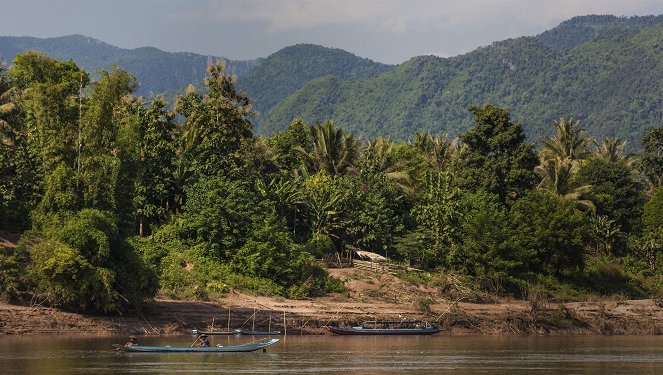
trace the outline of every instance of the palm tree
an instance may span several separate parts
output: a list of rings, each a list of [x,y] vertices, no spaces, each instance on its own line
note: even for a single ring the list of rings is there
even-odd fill
[[[16,134],[15,135],[16,130],[10,122],[9,116],[10,117],[16,109],[16,106],[14,98],[14,90],[8,86],[1,75],[0,76],[0,142],[8,146],[13,146],[15,142]],[[0,74],[2,73],[1,67],[0,69]]]
[[[555,136],[546,138],[543,142],[543,148],[539,155],[539,164],[534,171],[542,178],[538,188],[550,191],[564,199],[575,202],[578,207],[595,211],[595,205],[591,200],[583,199],[591,190],[591,185],[572,186],[572,177],[582,162],[591,155],[588,149],[589,139],[584,131],[578,126],[580,121],[561,119],[555,123]]]
[[[316,171],[324,171],[333,176],[344,172],[353,168],[357,155],[357,142],[351,133],[347,133],[341,128],[337,128],[332,120],[320,125],[311,126],[309,129],[312,141],[312,149],[308,151],[299,146],[295,150],[304,156],[308,161],[310,166]]]
[[[625,155],[624,151],[627,141],[624,141],[618,138],[605,137],[602,143],[600,144],[595,140],[594,142],[597,148],[596,153],[597,156],[605,160],[613,162],[622,161],[626,162],[628,166],[629,165],[633,164],[634,160],[630,155]]]
[[[433,136],[428,133],[417,133],[415,137],[415,146],[421,150],[426,158],[430,167],[437,172],[449,171],[453,174],[459,169],[464,155],[468,147],[461,143],[458,138],[449,141],[448,133],[438,134]]]
[[[397,184],[402,191],[407,192],[411,192],[411,177],[407,170],[404,162],[396,156],[393,142],[389,138],[379,137],[374,140],[367,143],[362,150],[362,155],[365,167],[368,171],[378,173],[382,175],[387,179]]]
[[[546,138],[543,142],[543,150],[545,158],[552,157],[558,157],[564,159],[570,159],[571,161],[587,159],[590,155],[589,146],[590,141],[585,131],[579,127],[579,121],[577,120],[560,118],[560,120],[555,122],[555,136]]]

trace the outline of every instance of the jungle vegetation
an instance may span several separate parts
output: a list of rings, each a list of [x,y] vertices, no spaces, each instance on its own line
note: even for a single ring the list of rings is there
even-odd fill
[[[170,111],[162,99],[133,96],[139,82],[130,74],[115,66],[93,78],[71,61],[58,61],[38,52],[18,54],[11,67],[0,74],[0,230],[22,234],[18,247],[3,249],[0,258],[0,290],[7,301],[37,300],[63,308],[111,313],[138,307],[159,290],[176,299],[204,299],[238,289],[254,293],[295,298],[313,297],[344,290],[340,281],[331,277],[316,259],[347,255],[348,246],[387,255],[392,261],[421,269],[419,280],[443,288],[454,288],[444,278],[462,280],[475,291],[520,298],[530,285],[542,285],[550,295],[563,301],[590,295],[658,296],[663,285],[663,128],[647,129],[638,154],[626,154],[624,141],[617,138],[592,139],[580,121],[563,115],[564,108],[555,108],[560,117],[549,124],[551,133],[538,148],[526,137],[523,127],[506,109],[479,102],[464,113],[473,125],[457,138],[435,133],[420,133],[402,142],[383,137],[359,139],[337,122],[309,123],[294,117],[287,129],[266,137],[253,134],[251,99],[237,90],[233,78],[225,73],[222,64],[209,65],[204,91],[191,86]]]

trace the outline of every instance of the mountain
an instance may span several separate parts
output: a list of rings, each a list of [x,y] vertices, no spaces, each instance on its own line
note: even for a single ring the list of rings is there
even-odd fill
[[[597,140],[608,135],[628,140],[630,146],[636,148],[644,129],[663,124],[663,16],[642,17],[586,16],[569,20],[537,36],[516,38],[498,42],[463,55],[450,58],[423,56],[416,57],[383,73],[360,79],[347,79],[337,75],[316,78],[282,100],[261,117],[257,132],[266,134],[285,129],[294,117],[303,117],[308,123],[333,119],[341,126],[365,138],[387,135],[404,140],[419,131],[459,133],[471,127],[474,122],[466,109],[473,105],[493,104],[507,109],[515,121],[522,122],[531,140],[535,142],[552,133],[552,123],[562,117],[575,117]],[[276,91],[266,87],[262,95]],[[269,76],[263,76],[264,82],[270,82]]]
[[[311,81],[321,77],[330,76],[345,80],[355,80],[368,78],[390,70],[392,66],[378,63],[357,56],[343,50],[330,48],[309,44],[300,44],[285,48],[269,56],[239,79],[237,84],[238,88],[247,92],[249,96],[255,100],[255,109],[261,113],[267,113],[275,105]]]
[[[260,60],[250,60],[246,61],[232,60],[221,57],[207,56],[191,53],[175,53],[165,52],[152,47],[145,47],[133,49],[122,49],[89,37],[78,35],[51,38],[15,37],[0,37],[0,61],[11,63],[17,53],[21,53],[30,50],[38,50],[46,53],[51,57],[61,60],[72,60],[80,67],[90,72],[94,72],[101,69],[108,69],[111,64],[116,64],[135,75],[141,84],[136,94],[143,95],[156,94],[174,90],[180,90],[189,84],[201,82],[205,75],[208,61],[223,60],[226,64],[227,71],[238,76],[245,74],[248,70],[259,64]]]
[[[364,138],[383,135],[399,139],[411,138],[417,131],[446,132],[453,136],[470,128],[474,123],[467,109],[473,105],[493,104],[507,109],[515,121],[523,123],[530,140],[535,142],[552,133],[553,122],[561,117],[575,117],[597,139],[607,136],[619,137],[628,141],[631,149],[636,148],[644,129],[663,125],[663,16],[623,17],[594,15],[572,18],[539,35],[499,41],[457,57],[418,56],[396,66],[377,63],[342,50],[307,44],[287,47],[263,59],[244,61],[226,60],[228,71],[238,76],[237,86],[251,97],[259,114],[254,122],[257,134],[268,134],[285,129],[295,117],[302,117],[309,123],[333,119],[341,126]],[[168,53],[155,48],[121,49],[88,37],[75,35],[57,38],[0,37],[0,60],[10,61],[16,53],[32,49],[41,50],[58,59],[71,59],[90,72],[116,63],[137,76],[141,84],[138,94],[169,92],[169,98],[190,83],[202,82],[209,57],[190,53]]]

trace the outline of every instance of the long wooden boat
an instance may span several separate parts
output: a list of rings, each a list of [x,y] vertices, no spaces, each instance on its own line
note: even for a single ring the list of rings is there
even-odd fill
[[[263,349],[264,351],[269,346],[274,344],[280,340],[278,339],[270,339],[270,340],[257,343],[234,346],[190,347],[153,346],[143,346],[139,345],[133,346],[125,346],[117,344],[113,345],[116,350],[124,352],[174,352],[203,353],[239,352],[250,352]]]
[[[437,326],[432,326],[419,321],[371,321],[365,322],[362,326],[350,327],[323,326],[326,330],[334,334],[341,335],[430,335],[443,331]]]
[[[193,329],[192,332],[193,335],[198,335],[217,336],[221,336],[234,335],[239,334],[235,331],[203,331],[195,329]]]
[[[282,331],[258,331],[246,330],[236,329],[235,332],[236,334],[245,335],[251,335],[255,336],[262,335],[280,335]]]

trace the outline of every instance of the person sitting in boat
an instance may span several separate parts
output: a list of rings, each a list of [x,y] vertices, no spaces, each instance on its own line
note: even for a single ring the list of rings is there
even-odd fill
[[[200,335],[197,343],[195,346],[200,347],[211,347],[211,343],[210,343],[207,335]]]
[[[129,340],[124,346],[137,346],[138,344],[135,336],[131,336],[130,335]]]

